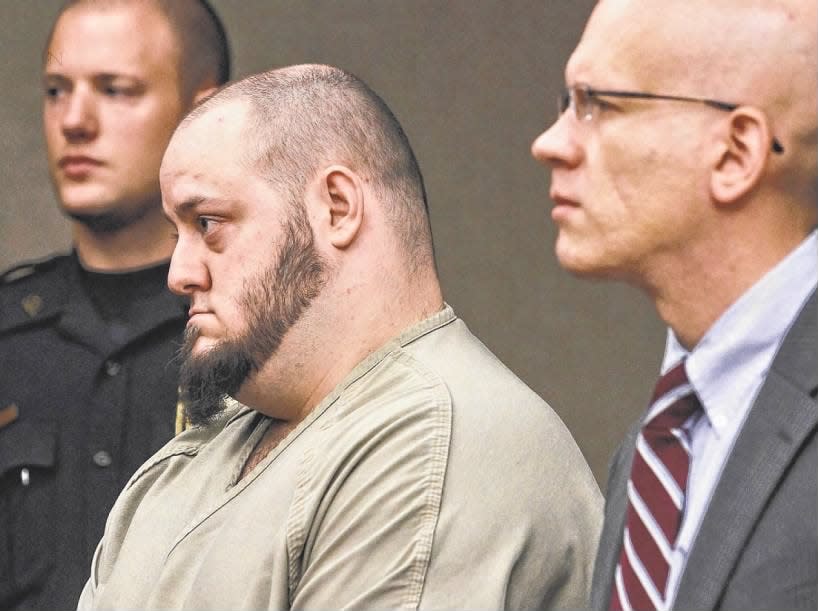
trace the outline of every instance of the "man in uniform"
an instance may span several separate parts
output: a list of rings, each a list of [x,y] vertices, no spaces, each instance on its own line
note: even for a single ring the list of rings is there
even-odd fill
[[[185,120],[172,138],[161,168],[163,203],[179,234],[168,279],[172,289],[192,299],[180,382],[193,427],[174,439],[137,472],[114,507],[79,607],[84,608],[242,609],[441,608],[470,609],[582,608],[601,514],[599,489],[574,441],[555,413],[491,354],[443,301],[435,264],[422,177],[405,134],[383,101],[354,76],[328,66],[298,66],[249,77],[211,97]]]
[[[533,143],[533,156],[552,168],[552,216],[559,229],[555,251],[563,267],[582,276],[620,279],[644,290],[669,328],[661,379],[641,421],[632,427],[612,461],[607,490],[605,521],[595,568],[591,606],[595,609],[816,609],[818,605],[818,401],[818,232],[818,48],[818,3],[808,0],[600,0],[567,66],[559,119]]]
[[[198,0],[67,2],[54,25],[44,56],[44,126],[50,173],[62,212],[71,219],[74,252],[12,269],[0,279],[0,609],[67,609],[75,606],[106,517],[120,489],[138,466],[174,435],[179,366],[172,361],[185,323],[187,303],[166,290],[166,278],[172,246],[171,227],[162,214],[158,180],[159,162],[173,130],[193,103],[228,78],[229,58],[224,29],[209,5]]]

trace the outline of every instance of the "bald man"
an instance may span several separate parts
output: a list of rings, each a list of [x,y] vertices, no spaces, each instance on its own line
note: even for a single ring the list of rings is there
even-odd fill
[[[661,378],[645,413],[617,450],[610,469],[604,527],[594,572],[592,603],[594,609],[814,609],[818,606],[818,477],[818,403],[818,313],[815,292],[818,281],[818,206],[817,35],[818,11],[815,0],[601,0],[567,66],[559,119],[533,143],[533,156],[551,168],[552,217],[558,228],[556,254],[563,267],[580,276],[618,279],[644,290],[669,328]]]
[[[426,199],[419,169],[404,132],[382,100],[353,75],[327,66],[298,66],[253,76],[224,89],[195,110],[174,134],[161,167],[163,204],[179,235],[168,278],[171,289],[192,299],[181,376],[190,429],[176,438],[137,471],[113,509],[79,607],[85,609],[249,609],[434,608],[489,609],[578,608],[584,606],[601,515],[601,496],[576,444],[555,413],[487,350],[443,301],[435,267]]]
[[[71,224],[72,252],[21,265],[0,276],[0,610],[65,609],[75,607],[107,515],[123,485],[140,464],[174,435],[178,396],[178,364],[173,360],[185,327],[187,302],[167,291],[166,278],[173,245],[172,228],[162,213],[158,176],[161,157],[175,127],[192,105],[228,78],[229,56],[223,28],[208,4],[199,0],[70,0],[61,9],[43,53],[43,123],[50,173],[60,208]]]

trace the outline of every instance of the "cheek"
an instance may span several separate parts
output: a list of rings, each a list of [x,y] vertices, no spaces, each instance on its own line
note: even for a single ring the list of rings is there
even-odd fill
[[[46,110],[43,114],[43,133],[47,150],[47,154],[51,155],[55,153],[55,148],[63,139],[62,132],[55,112]]]
[[[689,235],[690,229],[697,221],[698,210],[696,200],[702,187],[703,175],[679,154],[662,155],[653,150],[640,157],[623,158],[611,163],[606,172],[606,188],[610,189],[611,209],[606,211],[609,226],[616,227],[612,237],[635,250],[648,252],[660,248],[666,243],[678,241]]]
[[[137,105],[127,108],[117,108],[112,105],[109,109],[107,118],[108,132],[112,146],[126,146],[133,157],[151,161],[160,160],[175,129],[181,117],[172,104],[165,108],[154,103]]]
[[[117,157],[118,165],[128,177],[127,183],[149,185],[151,189],[158,188],[158,177],[163,155],[173,131],[164,125],[159,125],[153,120],[141,120],[137,117],[132,117],[122,122],[110,136],[108,145],[112,153]]]
[[[248,263],[238,259],[233,259],[228,263],[222,264],[215,268],[211,266],[212,289],[213,297],[221,303],[227,315],[232,317],[239,308],[245,294],[247,277],[252,276],[252,268],[248,268]]]
[[[633,200],[638,198],[639,175],[641,170],[637,160],[625,149],[609,146],[588,147],[586,154],[587,170],[584,177],[587,196],[584,199],[583,204],[589,225],[595,226],[596,232],[604,234],[603,238],[610,239],[612,233],[619,233],[627,224],[628,210]]]
[[[661,228],[666,223],[668,187],[666,183],[664,163],[657,155],[655,149],[642,152],[621,146],[609,146],[604,150],[599,150],[589,157],[589,178],[592,183],[592,201],[588,206],[588,235],[594,237],[594,245],[615,266],[622,265],[650,248],[649,244],[661,236]]]
[[[647,184],[651,182],[651,169],[655,163],[656,155],[654,151],[640,153],[637,146],[609,146],[600,152],[600,167],[598,188],[603,189],[614,202],[618,203],[617,207],[629,207],[644,196]]]

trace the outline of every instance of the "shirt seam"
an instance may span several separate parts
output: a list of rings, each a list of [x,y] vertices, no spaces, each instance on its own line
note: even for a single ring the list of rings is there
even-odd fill
[[[422,478],[426,492],[418,522],[417,533],[414,538],[414,551],[407,577],[406,589],[401,602],[401,607],[418,608],[431,558],[434,536],[439,516],[451,437],[452,413],[451,398],[444,381],[416,358],[401,347],[390,352],[346,390],[354,391],[353,387],[378,365],[391,361],[411,368],[414,374],[419,375],[429,397],[429,407],[433,418],[428,427],[436,433],[429,443],[427,470]],[[295,597],[303,574],[301,564],[308,531],[306,520],[307,495],[314,471],[313,466],[317,460],[314,445],[305,450],[290,509],[287,528],[286,543],[289,561],[288,574],[288,596],[290,605],[294,604]],[[336,403],[336,408],[354,399],[354,395],[342,395]]]

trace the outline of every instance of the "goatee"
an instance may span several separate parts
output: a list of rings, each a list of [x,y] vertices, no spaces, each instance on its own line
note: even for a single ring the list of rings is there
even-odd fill
[[[227,344],[212,348],[202,355],[196,357],[191,352],[200,332],[197,327],[188,327],[185,332],[184,343],[178,355],[183,360],[179,372],[181,395],[187,423],[197,426],[209,423],[221,412],[226,397],[237,393],[244,381],[256,368],[254,364],[240,348]]]

